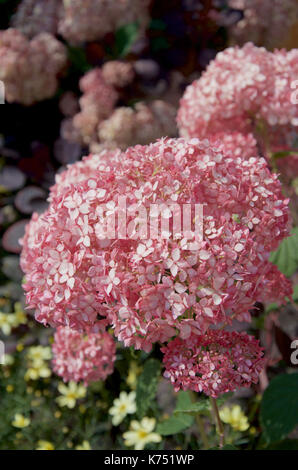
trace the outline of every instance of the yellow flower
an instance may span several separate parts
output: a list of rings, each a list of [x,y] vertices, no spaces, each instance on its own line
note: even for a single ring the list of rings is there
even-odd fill
[[[114,399],[113,406],[109,409],[109,414],[112,415],[112,422],[114,426],[119,425],[123,420],[127,414],[132,414],[136,412],[136,404],[135,400],[136,398],[136,394],[134,391],[129,393],[122,391],[119,396],[119,398]]]
[[[136,361],[132,361],[130,364],[130,369],[129,367],[128,375],[126,381],[127,385],[133,390],[137,389],[136,388],[137,382],[137,378],[140,373],[141,373],[142,369],[137,363]]]
[[[144,417],[140,422],[133,420],[130,425],[130,430],[124,433],[123,436],[124,440],[124,444],[129,447],[133,445],[135,450],[142,450],[148,443],[152,442],[156,443],[161,442],[162,438],[159,434],[152,432],[155,428],[156,420],[153,418]]]
[[[84,440],[82,444],[80,445],[78,445],[74,448],[77,450],[92,450],[89,442],[85,440]]]
[[[9,383],[6,387],[6,391],[9,393],[13,392],[14,388],[14,386],[10,384]]]
[[[237,431],[245,431],[249,428],[249,424],[247,416],[244,414],[240,406],[239,405],[235,405],[231,407],[232,408],[226,407],[222,408],[219,413],[220,415],[221,420],[225,423],[230,424],[233,429]]]
[[[29,348],[26,356],[32,363],[33,367],[39,367],[45,363],[43,362],[49,360],[52,358],[51,349],[50,347],[34,346]]]
[[[14,417],[14,421],[13,419],[12,424],[15,427],[20,428],[24,428],[30,425],[30,419],[23,416],[22,414],[16,413]]]
[[[24,347],[25,346],[21,343],[18,343],[16,347],[16,350],[19,352],[23,351]]]
[[[44,440],[39,440],[38,443],[38,448],[37,446],[36,450],[53,450],[55,449],[53,444],[51,442]]]
[[[60,418],[62,414],[60,411],[56,411],[54,414],[54,415],[56,419],[60,419]]]
[[[24,377],[26,381],[31,380],[36,380],[40,378],[45,378],[50,376],[51,374],[51,370],[43,362],[42,364],[31,367],[28,368],[26,372]]]
[[[9,366],[14,364],[14,358],[13,356],[9,354],[5,354],[4,357],[4,364],[5,366]]]
[[[69,408],[74,408],[76,403],[76,400],[80,398],[84,398],[86,395],[86,387],[80,384],[76,384],[75,382],[71,381],[67,386],[61,382],[58,386],[59,393],[63,396],[61,396],[56,399],[60,407],[66,406]]]
[[[13,327],[14,321],[14,315],[9,313],[10,314],[8,314],[1,312],[0,313],[0,329],[1,329],[3,334],[7,336],[10,335],[11,331]]]
[[[25,314],[21,303],[20,302],[16,302],[14,305],[15,312],[14,313],[14,317],[15,327],[16,327],[22,324],[26,324],[27,322],[27,318],[26,314]]]

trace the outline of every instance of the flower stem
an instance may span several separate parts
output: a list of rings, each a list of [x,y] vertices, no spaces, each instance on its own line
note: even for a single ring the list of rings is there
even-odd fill
[[[216,400],[215,398],[210,397],[211,406],[213,411],[214,417],[215,418],[216,428],[219,435],[219,447],[223,447],[225,443],[224,430],[223,424],[220,418]]]

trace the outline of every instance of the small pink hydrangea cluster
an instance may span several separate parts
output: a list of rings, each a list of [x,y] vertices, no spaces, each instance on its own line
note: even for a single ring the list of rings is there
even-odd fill
[[[56,35],[59,18],[61,14],[62,4],[61,0],[22,0],[18,6],[15,14],[13,15],[11,23],[12,27],[17,29],[29,38],[32,38],[38,34],[43,32],[47,32]]]
[[[87,41],[95,41],[100,39],[108,33],[116,31],[121,26],[138,21],[139,27],[141,32],[145,29],[149,21],[149,16],[148,9],[150,0],[73,0],[69,1],[55,0],[22,0],[12,21],[12,25],[21,31],[29,37],[32,37],[41,32],[46,31],[60,35],[70,42],[76,44]]]
[[[223,134],[237,132],[244,134],[252,134],[257,142],[258,148],[264,156],[270,160],[271,156],[281,148],[290,151],[293,145],[289,138],[297,130],[298,122],[298,108],[293,96],[293,85],[298,75],[298,49],[294,49],[288,52],[284,50],[269,52],[248,42],[244,47],[231,47],[217,54],[216,58],[210,64],[200,78],[188,87],[181,101],[177,120],[181,135],[189,137],[210,138],[214,141],[222,138]]]
[[[228,0],[228,7],[242,11],[243,18],[235,24],[229,28],[232,40],[239,44],[243,44],[249,40],[259,46],[263,46],[272,50],[277,47],[284,47],[288,35],[292,28],[298,20],[297,0]]]
[[[74,43],[78,43],[86,41],[92,41],[100,39],[107,33],[116,31],[120,27],[137,21],[139,25],[140,31],[145,29],[149,21],[148,6],[149,8],[149,0],[74,0],[63,2],[63,9],[61,18],[58,25],[58,32],[68,41]]]
[[[52,97],[55,93],[58,85],[57,78],[59,74],[67,64],[67,55],[65,46],[49,33],[42,33],[36,36],[30,41],[20,32],[15,29],[11,28],[4,31],[0,31],[0,60],[1,64],[0,73],[0,79],[5,83],[5,99],[9,102],[17,102],[26,105],[31,105],[39,101]]]
[[[288,201],[282,196],[281,187],[276,175],[270,173],[264,159],[235,157],[230,152],[216,149],[207,141],[176,139],[162,139],[151,145],[131,147],[125,152],[105,151],[72,166],[59,177],[52,191],[48,210],[40,216],[34,215],[24,237],[21,264],[26,274],[25,289],[29,306],[36,309],[36,320],[53,326],[66,325],[81,331],[105,320],[111,324],[118,339],[131,346],[149,351],[155,342],[168,342],[174,335],[186,340],[193,334],[203,334],[211,325],[230,324],[235,319],[249,321],[249,311],[260,295],[270,291],[270,300],[282,301],[291,294],[291,285],[268,261],[270,253],[288,233]],[[170,230],[175,212],[185,204],[204,204],[203,227],[203,243],[189,247],[180,232],[172,236]],[[158,204],[163,217],[169,220],[169,228],[161,237],[140,239],[139,225],[154,204]],[[119,203],[119,196],[126,198],[126,226],[129,231],[120,237],[107,237],[103,229],[108,216],[122,217],[124,208]],[[276,278],[276,283],[283,279],[284,289],[271,292]],[[150,218],[150,224],[157,223],[160,214],[154,210]]]
[[[141,102],[137,103],[134,109],[129,107],[120,107],[114,110],[110,117],[100,123],[98,130],[100,145],[106,147],[117,147],[124,150],[130,146],[138,144],[144,145],[154,141],[162,136],[174,137],[177,133],[175,120],[176,116],[176,111],[175,107],[161,100],[156,100],[148,104]],[[96,148],[96,142],[91,148],[92,152]]]
[[[147,144],[163,136],[175,137],[177,132],[175,120],[176,116],[176,107],[161,100],[155,100],[148,104],[139,101],[134,108],[122,106],[115,109],[115,105],[121,93],[121,89],[132,82],[135,74],[132,64],[119,61],[109,61],[101,68],[97,68],[90,71],[80,80],[80,87],[83,95],[79,100],[81,111],[74,116],[72,120],[66,119],[61,130],[61,135],[68,140],[77,141],[81,139],[84,143],[89,145],[90,150],[94,153],[98,152],[105,148],[119,148],[123,150],[130,146],[138,144]]]
[[[176,392],[181,389],[202,392],[216,399],[221,394],[236,390],[241,387],[249,387],[253,384],[258,382],[258,377],[264,365],[263,353],[258,341],[252,336],[247,335],[246,333],[230,332],[219,330],[210,330],[204,335],[193,335],[188,340],[175,339],[161,349],[164,354],[163,362],[166,370],[164,376],[170,379]]]
[[[113,373],[114,366],[114,362],[116,358],[116,350],[115,343],[111,335],[106,332],[102,332],[83,334],[67,327],[59,327],[56,331],[54,337],[54,342],[52,346],[53,356],[53,369],[56,374],[62,377],[65,382],[72,381],[78,382],[83,381],[85,385],[98,380],[105,380],[107,376]]]

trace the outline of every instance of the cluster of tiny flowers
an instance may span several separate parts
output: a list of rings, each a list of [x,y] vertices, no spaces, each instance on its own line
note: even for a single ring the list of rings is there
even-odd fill
[[[172,105],[160,100],[156,100],[149,104],[142,103],[140,102],[136,104],[135,109],[127,107],[120,107],[115,110],[108,119],[104,120],[99,126],[98,134],[101,145],[108,147],[117,147],[124,150],[130,146],[138,144],[144,145],[154,141],[163,136],[175,137],[176,131],[176,123],[175,125],[176,109]],[[92,145],[91,150],[97,147]]]
[[[285,147],[288,134],[298,128],[298,108],[291,96],[293,92],[291,86],[298,74],[298,49],[294,49],[288,52],[284,50],[277,50],[272,53],[248,43],[243,48],[231,47],[217,54],[216,58],[212,61],[200,78],[188,87],[180,103],[180,108],[178,114],[178,126],[182,136],[203,138],[226,132],[230,133],[236,130],[244,134],[251,133],[256,139],[262,154],[268,158],[281,146]]]
[[[16,13],[12,17],[11,25],[28,37],[31,38],[42,32],[47,32],[56,35],[59,18],[61,14],[62,4],[61,0],[47,0],[46,2],[43,0],[22,0],[20,4],[18,5]]]
[[[77,382],[83,381],[86,386],[92,382],[100,380],[105,380],[107,376],[113,373],[114,363],[116,356],[116,348],[115,343],[112,337],[109,333],[100,331],[96,333],[82,334],[74,330],[67,327],[59,327],[56,331],[54,337],[54,342],[52,346],[53,358],[53,370],[58,375],[66,382],[72,381]]]
[[[65,46],[49,33],[42,33],[36,36],[30,41],[20,32],[15,29],[11,28],[4,31],[0,31],[0,60],[1,64],[0,75],[0,79],[5,83],[5,99],[9,102],[17,102],[27,105],[31,105],[36,102],[52,97],[55,93],[58,85],[57,78],[58,75],[66,65],[67,61],[67,56]]]
[[[58,32],[67,40],[73,43],[78,43],[86,41],[92,41],[100,39],[107,33],[116,31],[121,26],[138,21],[140,30],[144,30],[149,21],[148,8],[149,4],[149,0],[73,0],[71,1],[64,1],[62,15],[58,25]]]
[[[258,376],[264,365],[263,353],[258,341],[252,336],[242,333],[217,330],[210,330],[204,335],[193,335],[185,341],[177,338],[161,349],[164,354],[163,363],[165,367],[164,376],[170,380],[176,392],[181,389],[202,392],[216,399],[221,394],[233,391],[241,387],[249,387],[254,383],[258,383]]]
[[[249,40],[255,44],[272,50],[277,47],[283,47],[286,41],[287,36],[298,19],[297,4],[296,0],[228,0],[228,7],[239,10],[243,13],[243,18],[229,28],[233,40],[238,44],[243,44]]]
[[[148,24],[149,20],[148,5],[149,7],[149,0],[73,0],[69,1],[55,0],[48,0],[45,2],[41,0],[22,0],[17,9],[16,13],[13,17],[12,22],[13,27],[17,28],[29,37],[33,37],[37,34],[46,31],[51,33],[60,35],[70,42],[76,44],[87,41],[94,41],[100,39],[108,33],[114,32],[121,26],[138,21],[140,32],[144,30]]]
[[[25,289],[29,306],[36,309],[36,320],[53,326],[66,325],[82,331],[98,322],[107,322],[112,325],[116,336],[128,346],[149,351],[155,341],[166,342],[176,335],[183,339],[189,338],[192,333],[203,334],[211,325],[230,324],[234,318],[243,321],[250,321],[249,311],[260,296],[264,297],[270,291],[270,301],[284,301],[285,294],[291,295],[290,283],[268,261],[270,253],[288,233],[288,201],[282,196],[281,187],[276,175],[270,173],[264,159],[252,157],[247,160],[233,155],[229,149],[218,150],[208,142],[195,139],[188,141],[182,139],[162,139],[151,145],[131,147],[126,152],[108,151],[87,158],[71,167],[59,177],[51,192],[49,208],[43,215],[34,215],[26,230],[21,261],[26,277]],[[175,217],[184,204],[203,204],[203,242],[188,243],[189,234],[171,232]],[[158,224],[160,214],[169,223],[161,235],[152,235],[151,229]],[[106,222],[115,216],[117,236],[106,232]],[[125,197],[126,209],[119,202],[119,196]],[[282,280],[284,289],[275,289]]]
[[[118,98],[118,94],[114,87],[107,83],[103,76],[102,72],[100,68],[95,68],[84,75],[80,80],[80,88],[83,94],[79,101],[81,111],[73,117],[73,125],[80,133],[84,142],[89,143],[96,138],[97,130],[99,123],[110,115]]]

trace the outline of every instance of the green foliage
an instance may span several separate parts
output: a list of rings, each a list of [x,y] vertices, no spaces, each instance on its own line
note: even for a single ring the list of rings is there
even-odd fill
[[[290,277],[297,270],[298,266],[298,227],[296,227],[291,231],[292,235],[282,241],[278,248],[275,252],[271,253],[270,260],[272,263],[276,265],[279,269],[285,276]]]
[[[84,50],[78,47],[68,46],[68,57],[71,64],[73,68],[74,68],[80,72],[85,73],[89,70],[91,69],[91,65],[88,63],[85,52]]]
[[[141,418],[144,416],[155,401],[155,399],[157,388],[158,380],[160,376],[160,364],[158,360],[154,359],[150,359],[146,361],[143,371],[138,380],[136,394],[137,413],[139,418]]]
[[[176,406],[172,416],[157,426],[157,432],[164,436],[172,435],[183,431],[188,428],[192,425],[194,421],[194,417],[187,412],[182,412],[179,410],[185,410],[189,409],[192,405],[191,399],[189,393],[184,391],[179,391]]]
[[[279,375],[273,379],[264,393],[261,405],[261,422],[267,442],[278,442],[285,438],[298,424],[298,373]]]
[[[126,56],[129,52],[138,35],[139,27],[137,23],[133,23],[122,26],[118,29],[115,34],[115,55],[120,58]]]

